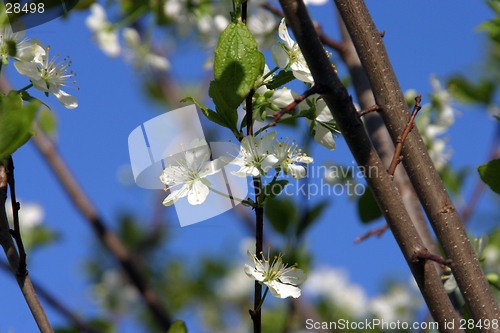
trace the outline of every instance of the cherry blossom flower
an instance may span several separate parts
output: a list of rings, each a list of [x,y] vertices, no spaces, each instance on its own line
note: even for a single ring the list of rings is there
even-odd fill
[[[298,107],[300,111],[314,110],[311,120],[311,118],[306,119],[306,123],[310,126],[313,126],[315,142],[331,150],[336,149],[336,144],[333,137],[332,131],[337,131],[334,126],[335,124],[333,117],[325,101],[316,94],[307,98],[304,102],[300,103]]]
[[[10,57],[19,61],[30,62],[34,62],[38,63],[42,61],[42,58],[45,54],[45,49],[40,45],[44,45],[37,39],[29,39],[24,37],[25,34],[24,25],[21,21],[15,21],[12,28],[9,24],[3,28],[0,33],[0,54],[3,65],[8,65],[8,58]],[[9,50],[9,45],[15,45],[15,51]]]
[[[269,170],[278,162],[278,158],[274,154],[273,146],[276,136],[276,132],[274,131],[262,137],[245,136],[241,141],[239,152],[239,156],[233,159],[227,156],[220,156],[225,162],[237,165],[241,167],[239,171],[232,171],[231,173],[239,177],[266,175]]]
[[[283,18],[279,26],[279,38],[284,41],[284,44],[279,42],[279,46],[275,45],[272,48],[272,54],[275,64],[279,67],[287,70],[291,69],[295,77],[301,81],[308,83],[314,83],[311,72],[297,43],[291,39],[286,26],[285,19]]]
[[[222,170],[225,165],[219,158],[210,162],[210,150],[205,140],[200,140],[196,139],[191,142],[187,151],[183,151],[183,158],[178,160],[176,165],[168,165],[165,169],[160,177],[161,181],[167,186],[168,189],[182,184],[182,188],[171,192],[163,202],[164,206],[169,206],[175,203],[179,199],[186,196],[188,197],[188,202],[192,205],[198,205],[203,203],[206,199],[208,195],[211,182],[206,177],[214,174]]]
[[[300,165],[295,164],[298,163],[313,163],[313,158],[308,156],[299,149],[294,140],[287,139],[286,137],[286,141],[279,141],[274,144],[274,151],[275,155],[279,158],[279,162],[277,163],[276,168],[281,168],[286,175],[291,175],[295,179],[300,180],[305,176],[306,172],[305,168]]]
[[[79,105],[77,99],[63,91],[60,88],[67,85],[65,81],[77,75],[71,71],[68,72],[67,68],[71,66],[72,61],[67,61],[69,56],[56,64],[57,57],[53,57],[49,62],[49,54],[50,46],[46,48],[43,44],[40,43],[46,54],[40,63],[16,62],[14,65],[20,74],[29,77],[34,87],[39,90],[53,94],[61,104],[70,109],[76,108]]]
[[[245,273],[251,278],[268,287],[274,297],[282,298],[292,297],[297,298],[301,295],[301,290],[296,286],[306,281],[306,274],[300,269],[296,268],[297,265],[288,266],[284,264],[282,258],[284,254],[281,251],[277,257],[276,255],[270,264],[269,251],[268,249],[267,260],[264,256],[262,260],[257,259],[256,255],[252,255],[249,250],[247,253],[250,259],[254,262],[255,266],[253,267],[245,264],[244,269]]]
[[[90,10],[91,14],[86,20],[86,24],[88,28],[92,31],[97,40],[98,45],[105,54],[111,57],[115,57],[119,55],[121,50],[118,39],[118,31],[115,29],[110,21],[108,21],[106,13],[103,7],[99,3],[95,3],[90,6]]]

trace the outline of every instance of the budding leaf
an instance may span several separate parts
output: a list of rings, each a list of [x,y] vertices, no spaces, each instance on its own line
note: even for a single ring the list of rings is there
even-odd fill
[[[214,70],[215,83],[212,89],[217,91],[230,109],[234,109],[233,113],[236,113],[236,109],[243,101],[253,88],[257,78],[263,74],[265,63],[264,55],[258,51],[258,44],[246,25],[241,22],[237,21],[229,24],[222,33],[215,51]]]
[[[28,141],[34,133],[34,131],[30,130],[40,103],[35,101],[23,106],[23,102],[20,94],[15,91],[12,91],[6,96],[0,94],[0,159],[6,157],[14,152]]]
[[[167,333],[187,333],[188,331],[186,326],[184,322],[180,320],[177,320],[173,322],[169,329]]]
[[[491,161],[490,161],[485,164],[478,166],[478,171],[482,180],[496,193],[500,194],[500,159],[496,159]]]
[[[294,76],[292,71],[287,71],[281,70],[273,79],[273,80],[266,84],[267,88],[270,89],[276,89],[282,86],[295,79],[295,76]]]
[[[284,187],[290,182],[287,180],[275,180],[267,184],[263,189],[263,195],[268,198],[274,198],[280,194],[283,191]]]

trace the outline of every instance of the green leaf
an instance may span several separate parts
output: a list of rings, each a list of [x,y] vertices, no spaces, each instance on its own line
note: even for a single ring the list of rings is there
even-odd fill
[[[490,161],[485,164],[478,166],[478,171],[482,180],[495,192],[500,195],[500,159],[496,159],[491,161]]]
[[[232,130],[237,132],[237,124],[238,116],[236,108],[232,108],[227,104],[219,90],[216,81],[211,81],[209,89],[209,95],[212,99],[216,107],[217,112],[224,120],[227,124],[226,128],[227,127]]]
[[[33,133],[30,129],[35,117],[38,108],[40,104],[35,101],[23,107],[23,102],[20,94],[15,91],[11,91],[7,96],[0,95],[0,158],[4,158],[13,153],[30,139]]]
[[[180,320],[177,320],[173,322],[169,329],[167,333],[187,333],[188,331],[186,326],[184,322]]]
[[[282,86],[295,79],[295,78],[292,71],[287,71],[281,70],[273,79],[273,80],[266,84],[267,88],[270,89],[276,89]]]
[[[500,117],[495,115],[494,116],[500,123]]]
[[[359,198],[358,203],[358,213],[360,218],[363,223],[368,223],[373,221],[381,217],[382,213],[376,201],[370,188],[366,188],[366,190],[363,195]]]
[[[266,185],[263,189],[263,195],[267,198],[274,198],[278,196],[283,190],[284,188],[289,182],[288,180],[274,180]]]
[[[215,112],[197,101],[193,98],[191,97],[187,97],[183,99],[179,102],[185,102],[190,101],[195,103],[202,111],[205,116],[210,120],[215,123],[224,127],[230,128],[224,119]]]
[[[448,82],[448,86],[451,91],[457,98],[466,102],[482,103],[486,104],[490,104],[492,100],[496,87],[495,83],[491,81],[486,79],[482,79],[476,83],[470,81],[464,77],[460,76],[453,76]]]
[[[275,231],[279,233],[285,235],[288,225],[293,225],[294,223],[296,211],[295,205],[292,200],[288,198],[282,199],[277,199],[273,198],[269,199],[264,210],[267,218]]]
[[[44,108],[42,108],[39,113],[38,118],[39,125],[43,132],[50,136],[54,136],[56,132],[57,124],[57,119],[55,114],[51,110]]]
[[[228,107],[236,112],[236,108],[239,106],[254,87],[256,79],[263,74],[265,63],[264,55],[258,51],[258,44],[246,25],[238,21],[230,23],[222,33],[215,51],[214,70],[215,85],[220,95]],[[216,104],[217,108],[220,105]]]
[[[296,234],[297,236],[301,236],[304,232],[313,222],[317,221],[323,212],[326,207],[328,207],[328,200],[323,200],[312,208],[305,217],[305,218],[300,221],[298,226],[297,229]]]
[[[52,109],[45,103],[37,98],[31,96],[27,91],[23,90],[22,92],[21,90],[21,96],[24,102],[25,101],[31,102],[33,101],[37,101],[37,102],[42,104],[50,110]]]

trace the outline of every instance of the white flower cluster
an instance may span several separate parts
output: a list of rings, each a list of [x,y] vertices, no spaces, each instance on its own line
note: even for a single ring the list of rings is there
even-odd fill
[[[67,72],[72,62],[68,60],[69,56],[62,61],[56,63],[57,56],[49,60],[49,53],[50,47],[45,47],[43,43],[37,39],[29,39],[24,36],[25,32],[23,23],[19,21],[15,21],[11,26],[4,26],[0,32],[0,54],[3,65],[8,65],[10,57],[15,60],[14,66],[21,75],[29,77],[32,84],[35,88],[44,92],[48,95],[49,93],[55,96],[59,102],[67,108],[73,109],[78,106],[77,99],[60,89],[62,86],[68,86],[66,81],[77,75],[71,71]],[[11,50],[14,45],[15,49]],[[76,81],[71,82],[76,84]]]
[[[238,149],[239,155],[231,157],[226,156],[210,161],[210,149],[205,140],[196,139],[191,142],[187,150],[182,152],[182,158],[178,159],[175,165],[168,164],[159,179],[167,186],[166,191],[181,184],[182,188],[171,192],[163,202],[166,207],[174,204],[178,199],[187,196],[190,205],[198,205],[203,203],[206,199],[210,190],[211,182],[206,178],[219,172],[229,163],[240,166],[240,170],[231,173],[239,177],[266,175],[268,171],[274,167],[278,171],[283,170],[286,175],[290,175],[295,179],[299,180],[303,178],[306,172],[305,168],[297,163],[313,163],[313,158],[309,157],[299,149],[294,140],[289,139],[276,141],[276,131],[263,136],[257,137],[247,136],[242,139],[240,148]]]
[[[439,171],[443,169],[451,158],[451,149],[447,147],[447,139],[442,137],[454,123],[455,119],[455,111],[452,106],[453,99],[451,93],[447,90],[442,88],[441,84],[435,75],[430,78],[433,89],[433,93],[431,94],[432,102],[424,105],[417,118],[417,125],[437,170]],[[406,94],[408,95],[417,93],[411,91]]]
[[[122,32],[124,40],[128,47],[123,51],[119,41],[119,30],[117,24],[113,24],[108,20],[105,9],[99,3],[95,3],[90,6],[91,15],[87,17],[86,24],[88,28],[92,31],[93,35],[96,40],[98,45],[104,53],[110,57],[116,57],[122,53],[124,54],[126,60],[133,64],[138,68],[165,71],[170,70],[170,63],[167,58],[156,54],[152,52],[150,44],[146,41],[142,42],[138,31],[130,27],[123,28]]]

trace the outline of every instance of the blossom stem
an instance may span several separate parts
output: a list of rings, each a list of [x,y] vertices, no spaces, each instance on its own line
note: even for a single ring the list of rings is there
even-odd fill
[[[32,85],[34,84],[30,84],[25,87],[19,90],[18,89],[18,93],[20,93],[27,90],[28,89],[34,86]]]
[[[269,290],[269,289],[267,286],[266,289],[262,298],[259,304],[255,310],[254,311],[254,312],[258,312],[260,309],[262,305]]]
[[[300,114],[298,115],[294,115],[286,118],[282,118],[277,121],[276,124],[281,122],[285,120],[288,120],[297,118],[304,117],[304,115],[300,115]],[[256,136],[270,127],[272,126],[269,124],[260,129],[255,133],[255,137]]]
[[[250,206],[254,207],[255,205],[246,200],[240,199],[224,193],[214,189],[213,188],[208,186],[209,190],[220,195],[230,199],[233,200],[246,204]]]
[[[279,67],[275,67],[275,68],[263,76],[261,80],[262,80],[262,82],[275,72],[279,69]]]

